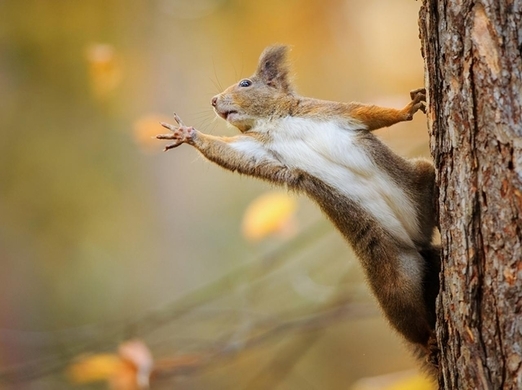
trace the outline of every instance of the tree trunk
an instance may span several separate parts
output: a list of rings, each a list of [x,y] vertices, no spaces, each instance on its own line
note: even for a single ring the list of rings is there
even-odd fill
[[[522,389],[522,103],[521,55],[522,47],[522,0],[424,0],[419,21],[428,95],[428,124],[431,137],[431,149],[437,172],[438,199],[437,203],[441,235],[442,255],[441,288],[437,303],[437,334],[439,350],[439,384],[441,389]]]

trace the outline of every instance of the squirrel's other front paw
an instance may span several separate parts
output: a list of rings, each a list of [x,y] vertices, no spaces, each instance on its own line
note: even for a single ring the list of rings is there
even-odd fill
[[[426,99],[426,90],[425,88],[422,88],[411,91],[410,92],[410,96],[412,101],[413,107],[415,111],[420,110],[424,113],[426,113],[426,109],[425,105]]]
[[[426,89],[424,88],[420,88],[415,90],[410,91],[410,97],[412,101],[419,99],[418,101],[426,101]]]
[[[184,143],[191,143],[194,137],[196,130],[192,127],[185,126],[180,118],[177,114],[174,114],[174,119],[178,125],[174,125],[163,122],[159,122],[162,126],[172,131],[172,133],[168,134],[161,134],[156,136],[157,140],[158,139],[174,140],[174,142],[165,146],[164,151],[174,148]]]
[[[416,112],[420,110],[424,113],[426,113],[426,109],[425,105],[426,99],[426,92],[425,88],[419,88],[421,89],[414,90],[410,92],[410,96],[412,100],[403,110],[405,115],[405,120],[411,120]]]

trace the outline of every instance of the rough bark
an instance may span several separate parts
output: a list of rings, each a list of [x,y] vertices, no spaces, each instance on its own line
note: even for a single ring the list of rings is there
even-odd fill
[[[420,29],[428,95],[428,124],[431,137],[431,149],[437,172],[438,210],[442,249],[441,288],[437,303],[437,334],[439,349],[439,386],[444,389],[522,389],[522,93],[522,21],[522,0],[478,0],[474,1],[424,0],[420,14]]]

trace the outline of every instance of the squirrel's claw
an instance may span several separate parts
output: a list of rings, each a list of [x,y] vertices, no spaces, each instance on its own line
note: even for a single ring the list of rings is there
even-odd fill
[[[414,113],[420,110],[424,113],[426,113],[426,92],[425,88],[420,88],[409,92],[410,94],[411,102],[406,106],[404,110],[406,115],[404,120],[412,120]]]
[[[179,116],[175,113],[172,115],[174,116],[174,120],[177,122],[180,127],[184,127],[185,126],[183,122]]]
[[[411,100],[421,99],[419,100],[421,101],[425,101],[426,99],[426,89],[424,88],[420,88],[415,90],[410,91],[410,96]]]
[[[177,130],[179,127],[180,126],[175,126],[171,124],[164,122],[160,122],[161,126],[162,126],[167,129],[173,131]]]
[[[166,145],[163,150],[165,152],[169,150],[177,147],[181,145],[183,143],[181,142],[177,143],[175,143]]]
[[[155,136],[156,139],[168,140],[172,139],[176,139],[176,138],[175,134],[160,134]]]
[[[173,133],[165,134],[160,134],[156,136],[156,139],[165,140],[174,140],[174,143],[166,145],[163,151],[167,151],[177,147],[184,143],[190,143],[195,135],[195,130],[193,127],[189,127],[185,126],[180,118],[177,114],[174,114],[174,118],[176,125],[164,122],[160,122],[161,126],[171,131]]]
[[[163,150],[165,152],[171,149],[175,148],[179,146],[183,143],[180,139],[179,132],[180,127],[164,122],[160,122],[161,125],[165,128],[173,132],[174,133],[156,135],[156,139],[165,140],[175,140],[176,142],[166,145]],[[179,117],[174,119],[178,122]]]

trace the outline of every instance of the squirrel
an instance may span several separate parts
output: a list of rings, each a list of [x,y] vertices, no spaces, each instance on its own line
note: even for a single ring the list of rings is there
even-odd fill
[[[407,160],[395,154],[370,132],[403,121],[410,121],[418,110],[425,112],[425,89],[410,92],[411,101],[402,109],[385,108],[372,105],[326,101],[300,96],[294,90],[290,80],[287,61],[288,47],[282,44],[267,47],[261,54],[256,72],[249,78],[242,79],[211,99],[215,113],[242,132],[234,137],[220,137],[202,133],[193,127],[186,126],[175,113],[176,124],[160,123],[172,133],[158,135],[157,138],[175,141],[165,147],[165,151],[186,143],[196,148],[204,157],[228,170],[251,176],[304,193],[314,200],[352,247],[361,262],[370,286],[390,324],[413,346],[418,357],[432,358],[435,322],[435,302],[439,287],[439,248],[431,243],[435,225],[435,171],[432,163],[424,159]]]

